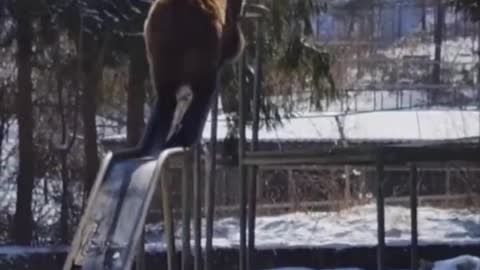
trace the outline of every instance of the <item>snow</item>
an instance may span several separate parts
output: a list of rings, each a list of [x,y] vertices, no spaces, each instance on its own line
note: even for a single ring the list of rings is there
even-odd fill
[[[476,270],[480,270],[480,258],[468,255],[463,255],[454,258],[433,262],[432,270],[456,270],[461,269]],[[315,270],[310,268],[296,267],[284,267],[280,268],[268,269],[270,270]],[[359,268],[334,268],[337,270],[362,270]],[[328,269],[323,269],[326,270]]]
[[[445,110],[419,110],[415,111],[391,111],[351,114],[342,117],[346,139],[354,140],[432,140],[455,139],[478,136],[480,131],[479,123],[480,115],[478,111]],[[307,113],[285,121],[283,125],[274,130],[268,130],[264,127],[260,128],[259,135],[260,140],[340,140],[340,133],[334,117],[336,113]],[[219,120],[217,137],[223,138],[227,135],[228,129],[226,120]],[[207,121],[202,137],[207,140],[210,136],[210,128],[211,122]],[[251,128],[247,127],[247,138],[251,138]]]
[[[476,57],[475,50],[477,46],[477,41],[472,37],[461,37],[453,39],[442,41],[442,61],[447,63],[466,64],[473,66],[475,63],[474,58]],[[424,42],[416,42],[416,40],[408,40],[407,44],[400,44],[396,46],[393,46],[383,51],[383,53],[386,57],[394,59],[400,59],[405,56],[429,56],[430,60],[434,60],[435,44],[431,42],[426,43]]]
[[[339,249],[357,246],[375,246],[377,242],[377,231],[376,208],[373,203],[336,212],[300,212],[275,216],[265,216],[256,218],[256,245],[257,249],[308,247],[326,247]],[[451,209],[442,209],[430,207],[418,207],[419,245],[438,244],[480,244],[480,213],[467,210]],[[410,244],[410,216],[408,208],[397,206],[386,206],[385,222],[386,226],[386,243],[390,246],[403,246]],[[213,243],[214,247],[235,248],[239,246],[239,220],[233,216],[216,220],[214,226]],[[148,224],[146,230],[147,250],[162,250],[166,247],[163,239],[162,226],[158,224]],[[176,237],[180,246],[181,224],[177,224]]]
[[[97,130],[97,134],[100,141],[100,139],[105,137],[114,136],[120,133],[126,133],[126,126],[122,125],[117,122],[116,121],[105,118],[106,117],[97,116],[96,119]]]
[[[268,269],[269,270],[313,270],[315,269],[300,267],[284,267],[280,268]],[[336,268],[334,269],[322,269],[325,270],[362,270],[359,268]]]
[[[32,254],[41,254],[56,253],[67,252],[69,247],[65,246],[47,246],[43,247],[21,246],[15,246],[9,245],[7,246],[0,246],[0,255],[4,255],[12,257],[15,256],[26,256]]]
[[[64,246],[36,247],[14,246],[0,246],[0,257],[3,259],[11,259],[17,257],[23,257],[30,256],[34,254],[64,253],[68,251],[68,247]],[[469,255],[462,255],[457,257],[437,261],[432,263],[432,270],[456,270],[461,269],[480,270],[480,258]],[[266,269],[264,270],[321,270],[317,269],[302,267],[282,267]],[[349,267],[347,268],[335,268],[321,269],[324,270],[363,270],[360,268]]]
[[[480,270],[480,258],[468,255],[462,255],[464,256],[459,256],[454,258],[438,261],[434,263],[432,270],[452,270],[463,269],[476,270]]]
[[[292,140],[296,141],[327,140],[337,140],[341,139],[338,125],[335,120],[335,116],[339,116],[344,126],[345,139],[356,140],[432,140],[456,139],[480,136],[480,115],[479,111],[455,110],[409,110],[407,111],[388,111],[344,114],[332,112],[309,112],[298,115],[290,119],[283,120],[283,124],[274,129],[268,129],[264,126],[259,129],[259,139],[265,141],[279,141]],[[222,139],[228,135],[228,124],[224,116],[219,116],[217,136]],[[210,137],[211,121],[209,117],[203,131],[203,139],[208,140]],[[105,136],[104,140],[125,140],[125,133],[117,133],[109,136]],[[246,132],[247,139],[251,138],[251,127],[247,127]]]
[[[388,84],[401,86],[402,81],[408,85],[403,85],[400,89],[409,91],[418,89],[420,83],[428,83],[427,79],[430,75],[434,62],[435,44],[430,41],[426,42],[415,36],[408,36],[389,47],[375,51],[374,55],[356,57],[348,54],[345,57],[345,63],[341,64],[342,72],[336,80],[340,88],[351,89],[374,89],[367,87],[370,85],[379,85]],[[471,93],[475,93],[474,88],[470,84],[475,82],[476,72],[475,64],[478,62],[478,55],[476,51],[478,47],[478,40],[474,37],[458,37],[442,41],[442,53],[441,57],[442,65],[441,77],[447,90],[454,87],[463,92],[467,91]],[[407,62],[407,58],[413,57],[427,58],[425,62],[416,63]],[[359,66],[355,64],[355,61],[367,61],[368,65]]]
[[[279,268],[269,269],[270,270],[316,270],[311,268],[297,267],[281,267],[283,268]],[[363,270],[360,268],[336,268],[332,269],[328,268],[330,269],[321,269],[324,270]]]

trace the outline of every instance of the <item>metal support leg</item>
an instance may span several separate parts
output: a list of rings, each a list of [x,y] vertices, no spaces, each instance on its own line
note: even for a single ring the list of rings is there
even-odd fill
[[[193,171],[194,175],[193,180],[194,185],[193,192],[194,203],[193,207],[194,211],[194,270],[201,270],[202,262],[201,234],[201,217],[202,219],[201,210],[201,188],[200,190],[201,182],[201,165],[200,146],[198,143],[194,146],[193,153],[194,158],[193,167]]]
[[[255,254],[255,231],[256,209],[256,196],[257,178],[256,176],[257,172],[257,168],[254,166],[252,166],[249,171],[250,171],[248,187],[249,187],[248,194],[249,195],[248,200],[248,241],[247,264],[248,270],[254,270],[255,260],[254,256]]]
[[[182,259],[181,270],[187,270],[191,269],[191,248],[190,244],[191,234],[191,194],[192,167],[192,151],[187,151],[189,152],[185,152],[184,160],[184,164],[182,178]]]
[[[256,151],[258,147],[259,119],[260,98],[261,94],[263,72],[262,74],[263,40],[263,23],[261,19],[256,20],[256,48],[255,69],[253,101],[253,113],[252,136],[252,141],[250,147],[250,151]],[[248,233],[247,260],[247,270],[253,270],[255,266],[255,230],[256,208],[257,180],[257,166],[251,166],[249,171],[248,210]]]
[[[417,169],[416,165],[412,164],[410,168],[410,196],[411,218],[411,270],[418,270],[418,234],[417,211],[418,204],[417,183]]]
[[[377,205],[377,226],[378,224],[377,231],[378,235],[377,260],[377,269],[381,270],[385,269],[385,221],[384,198],[384,194],[383,190],[384,180],[384,168],[383,157],[380,155],[377,159],[376,170],[377,168],[377,179],[376,183],[377,187],[377,199],[376,197]]]
[[[171,205],[169,182],[170,179],[167,176],[166,170],[162,171],[162,176],[160,180],[161,188],[163,212],[165,228],[165,232],[167,245],[167,254],[168,270],[176,270],[176,256],[175,251],[176,253],[174,238],[174,227],[172,210]]]
[[[208,171],[208,176],[206,179],[206,200],[205,204],[206,210],[206,234],[205,255],[205,259],[204,270],[212,270],[212,260],[211,256],[212,250],[213,228],[214,212],[215,203],[216,169],[216,161],[217,127],[218,105],[218,98],[216,95],[212,105],[211,124],[211,129],[210,152],[210,159]]]
[[[144,232],[143,232],[140,239],[140,243],[138,247],[137,256],[135,266],[135,270],[146,270],[145,259],[145,241]]]
[[[243,75],[243,69],[245,65],[245,54],[243,54],[239,62],[239,66],[240,96],[239,106],[240,110],[239,114],[240,120],[239,143],[238,147],[239,159],[239,170],[240,192],[240,236],[239,265],[239,270],[247,270],[246,263],[246,221],[247,213],[246,209],[247,199],[247,186],[246,167],[243,163],[243,160],[245,148],[245,132],[246,120],[245,113],[246,115],[245,104],[245,93]]]

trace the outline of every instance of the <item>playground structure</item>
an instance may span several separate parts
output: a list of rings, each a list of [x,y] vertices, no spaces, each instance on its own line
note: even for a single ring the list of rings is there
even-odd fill
[[[172,156],[179,153],[188,153],[187,149],[172,145],[167,148],[159,139],[170,124],[165,122],[161,114],[162,110],[157,103],[141,142],[136,148],[118,152],[114,154],[110,153],[104,158],[91,191],[85,212],[78,227],[63,269],[130,269],[133,264],[134,258],[139,247],[143,247],[142,235],[146,217],[158,178],[161,182],[164,216],[166,223],[168,241],[169,265],[173,268],[173,228],[169,195],[169,191],[165,180],[161,175],[166,161]],[[191,122],[197,124],[199,129],[203,129],[210,106],[209,102],[197,111],[190,113],[192,118],[196,118]],[[248,17],[259,17],[254,14],[244,14]],[[141,265],[143,260],[139,258],[137,266]],[[195,193],[196,201],[200,198],[198,193]],[[189,214],[184,210],[185,215]]]
[[[200,155],[199,145],[195,145],[188,149],[175,147],[166,149],[154,143],[156,136],[163,129],[158,123],[159,116],[153,113],[140,148],[113,154],[108,154],[104,159],[91,192],[87,208],[79,226],[63,269],[131,269],[134,261],[138,270],[144,269],[143,256],[143,231],[145,220],[157,182],[159,182],[162,193],[162,204],[167,248],[168,270],[178,269],[179,264],[174,239],[174,228],[170,195],[167,180],[163,173],[167,161],[174,156],[185,155],[184,169],[188,172],[182,181],[182,218],[183,222],[182,235],[181,269],[185,270],[190,268],[207,270],[214,269],[212,263],[212,244],[215,203],[215,169],[217,165],[216,154],[216,117],[218,113],[217,99],[213,98],[212,118],[209,162],[205,184],[206,196],[205,200],[206,238],[205,248],[202,257],[201,234]],[[245,87],[240,86],[238,161],[240,186],[240,237],[238,270],[256,270],[255,262],[256,172],[258,167],[272,165],[376,165],[376,195],[378,236],[377,253],[377,269],[381,270],[386,269],[385,218],[383,185],[384,177],[384,167],[390,165],[410,167],[411,255],[411,269],[418,269],[417,174],[418,168],[431,162],[439,163],[478,163],[480,159],[480,147],[474,143],[466,144],[453,141],[414,145],[396,145],[376,147],[339,147],[326,152],[257,152],[259,117],[259,104],[262,76],[261,64],[262,60],[262,20],[259,14],[265,10],[260,6],[254,6],[256,11],[248,16],[256,21],[256,54],[254,78],[252,139],[249,146],[246,139],[246,98]],[[190,261],[190,223],[192,202],[193,204],[193,223],[194,233],[193,262]],[[193,195],[188,191],[193,182]]]

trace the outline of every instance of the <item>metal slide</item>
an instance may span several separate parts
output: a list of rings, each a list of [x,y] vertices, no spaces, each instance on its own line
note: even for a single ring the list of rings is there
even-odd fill
[[[146,217],[155,188],[160,178],[162,167],[167,159],[174,154],[183,152],[185,148],[172,145],[164,149],[162,141],[169,126],[165,125],[166,121],[162,118],[166,113],[156,106],[148,125],[143,139],[138,148],[121,152],[114,154],[110,153],[104,158],[91,191],[86,209],[78,227],[68,255],[62,270],[85,269],[131,269],[136,252],[139,245]],[[201,112],[192,110],[188,124],[195,120],[195,125],[185,125],[193,134],[201,134],[209,108],[209,104],[204,104]]]

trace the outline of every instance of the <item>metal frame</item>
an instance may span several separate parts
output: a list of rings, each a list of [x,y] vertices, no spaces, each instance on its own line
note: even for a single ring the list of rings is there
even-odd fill
[[[246,96],[242,73],[245,62],[244,55],[239,62],[240,75],[239,112],[240,134],[238,144],[238,148],[240,192],[240,225],[239,270],[255,270],[255,236],[256,200],[256,172],[261,166],[330,165],[374,165],[377,171],[376,184],[378,240],[377,251],[377,269],[382,270],[386,268],[387,256],[385,237],[385,199],[383,189],[385,166],[408,166],[410,170],[410,187],[411,231],[411,269],[418,269],[418,228],[417,213],[418,199],[417,184],[419,165],[433,163],[449,163],[453,161],[461,163],[480,163],[480,147],[475,144],[460,144],[452,141],[418,144],[399,144],[375,147],[367,146],[358,146],[332,149],[326,152],[271,152],[257,151],[258,135],[258,103],[261,90],[261,81],[262,77],[261,68],[261,31],[257,31],[257,42],[255,68],[255,81],[253,109],[254,117],[252,140],[249,151],[247,151],[246,128]],[[217,164],[216,151],[217,128],[216,123],[218,108],[215,99],[212,117],[210,155],[205,184],[206,190],[205,206],[206,214],[206,242],[204,266],[205,270],[213,269],[212,258],[213,221],[215,206],[215,197],[214,190]],[[200,217],[200,197],[198,193],[200,173],[197,156],[193,172],[194,185],[195,217],[194,225],[195,237],[195,253],[194,269],[200,269],[201,262],[201,249],[197,224]],[[248,15],[257,20],[257,29],[262,29],[261,16]],[[190,236],[185,226],[183,237],[184,244]],[[188,269],[189,261],[182,262],[182,270]],[[169,270],[173,270],[174,260],[173,258],[169,260]],[[173,247],[169,252],[169,257],[174,255],[175,251]]]
[[[118,159],[121,159],[116,155],[109,152],[103,160],[94,185],[90,194],[85,214],[80,223],[79,228],[76,233],[71,249],[64,264],[63,269],[76,269],[79,267],[89,269],[92,267],[97,269],[97,265],[91,264],[83,265],[83,254],[80,254],[83,245],[82,241],[90,241],[89,237],[84,239],[83,234],[88,222],[88,215],[93,209],[95,200],[100,191],[100,188],[107,173]],[[140,258],[144,253],[142,245],[144,244],[143,235],[143,230],[137,230],[133,232],[133,238],[134,240],[130,251],[138,251],[133,253],[127,252],[129,254],[122,269],[127,269],[133,265],[134,257],[137,257],[137,261],[136,266],[138,270],[145,266],[144,261],[144,257]],[[161,176],[165,164],[169,158],[184,151],[184,148],[175,147],[164,151],[158,156],[155,162],[155,166],[151,177],[160,181],[162,190],[166,190],[165,183],[166,180]],[[152,181],[146,195],[146,199],[143,203],[142,210],[140,214],[140,220],[145,220],[149,208],[144,206],[149,205],[154,192],[157,181]],[[165,210],[165,220],[171,220],[171,212]],[[168,205],[169,198],[164,196],[162,196]],[[77,260],[81,260],[81,262],[76,262]],[[123,154],[122,158],[126,158]],[[169,230],[169,226],[167,226],[167,230]]]
[[[190,229],[191,225],[191,208],[192,204],[191,197],[192,193],[191,186],[192,172],[191,168],[192,160],[192,153],[186,153],[184,157],[184,165],[182,177],[182,244],[181,269],[190,269],[191,265],[191,248],[190,243],[191,237],[191,233]]]
[[[176,268],[175,244],[174,235],[175,235],[174,230],[174,225],[173,221],[172,208],[170,205],[170,189],[168,183],[169,180],[167,176],[166,178],[165,171],[162,176],[159,171],[156,176],[160,178],[160,184],[162,196],[161,195],[162,200],[163,212],[164,217],[165,227],[167,242],[167,253],[168,269],[172,270]],[[175,150],[178,153],[182,152],[185,153],[189,153],[185,149],[181,148]],[[162,153],[159,158],[160,159],[164,153]],[[166,153],[170,150],[165,150]]]
[[[246,96],[242,73],[245,62],[244,56],[240,59],[239,68],[240,72],[239,79],[240,84],[239,95],[239,116],[240,130],[238,146],[240,193],[240,223],[239,270],[250,270],[255,269],[255,248],[256,186],[256,172],[258,167],[265,166],[300,165],[322,164],[327,165],[374,165],[377,171],[376,184],[378,238],[377,255],[377,267],[381,270],[385,269],[387,260],[385,237],[385,202],[383,186],[386,166],[408,166],[410,170],[410,197],[411,219],[411,269],[418,269],[418,236],[417,211],[418,201],[417,182],[419,165],[431,163],[449,163],[453,161],[471,163],[480,163],[480,147],[473,144],[460,144],[450,141],[421,144],[401,144],[379,147],[369,147],[364,146],[333,149],[328,152],[257,152],[258,134],[258,104],[261,87],[262,74],[261,65],[261,50],[262,34],[258,29],[263,29],[261,16],[248,13],[247,18],[256,19],[257,33],[256,37],[257,43],[255,65],[255,79],[254,88],[252,141],[250,147],[250,151],[246,151],[248,143],[246,139]],[[216,138],[217,129],[216,124],[217,106],[215,106],[212,120],[210,161],[206,186],[207,195],[206,202],[207,220],[205,262],[205,270],[213,269],[212,262],[212,255],[213,219],[215,203],[214,189],[216,172]],[[421,85],[426,88],[437,88],[437,86]]]
[[[90,212],[94,206],[93,203],[95,197],[98,192],[102,182],[98,180],[104,178],[108,170],[111,166],[112,159],[113,157],[113,153],[108,153],[104,158],[100,166],[99,171],[97,175],[97,180],[95,181],[89,196],[86,209],[85,210],[86,213]],[[68,270],[72,268],[78,253],[81,248],[82,242],[81,244],[82,238],[81,236],[82,232],[81,230],[77,230],[74,236],[73,241],[71,245],[71,250],[70,250],[63,267],[63,270]],[[87,219],[81,218],[78,228],[84,228],[87,223]]]
[[[448,140],[443,143],[422,144],[414,145],[397,145],[373,147],[366,146],[342,148],[336,149],[329,152],[252,152],[245,153],[244,159],[240,161],[243,166],[301,165],[312,164],[327,164],[376,165],[377,176],[376,186],[378,238],[377,255],[377,269],[381,270],[385,269],[387,257],[385,239],[385,201],[383,189],[385,165],[410,166],[410,187],[411,231],[411,269],[418,269],[418,236],[417,211],[418,203],[417,180],[418,165],[442,162],[472,163],[480,163],[480,145],[474,144],[459,144]]]
[[[441,143],[410,145],[395,145],[380,147],[349,147],[334,149],[328,152],[258,152],[259,103],[262,86],[262,33],[263,25],[261,13],[267,9],[260,5],[252,5],[254,12],[246,13],[245,18],[254,19],[256,24],[256,49],[254,87],[252,141],[247,152],[246,127],[246,96],[243,75],[245,56],[243,55],[239,62],[239,116],[240,130],[238,146],[240,193],[240,225],[239,270],[255,270],[255,229],[256,207],[256,177],[259,166],[306,165],[320,164],[329,165],[374,165],[377,171],[376,184],[378,238],[377,255],[377,267],[381,270],[385,269],[387,257],[385,239],[385,201],[383,189],[385,166],[410,166],[410,176],[411,238],[411,269],[418,269],[418,249],[417,208],[418,202],[417,181],[418,165],[425,162],[480,162],[480,147],[473,145],[458,144],[448,141]],[[182,195],[183,199],[182,270],[191,269],[191,257],[190,250],[191,188],[189,179],[193,179],[194,239],[194,269],[200,269],[202,261],[201,255],[200,230],[201,209],[200,180],[201,170],[198,144],[194,147],[193,168],[191,160],[185,162]],[[215,182],[217,162],[216,152],[217,128],[216,123],[218,111],[217,96],[213,102],[210,153],[205,184],[206,240],[204,270],[213,270],[212,257],[213,222],[215,207]],[[168,270],[176,269],[176,265],[172,210],[170,204],[169,189],[166,181],[161,181],[163,211],[165,216],[168,252]]]

